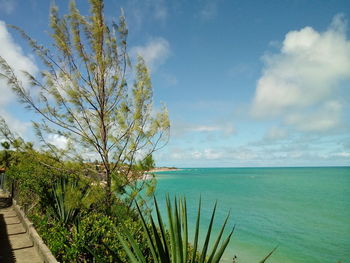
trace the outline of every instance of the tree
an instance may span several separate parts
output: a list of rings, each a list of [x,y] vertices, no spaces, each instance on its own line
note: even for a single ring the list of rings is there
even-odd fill
[[[4,119],[0,116],[0,138],[2,142],[0,144],[3,149],[0,153],[0,166],[4,166],[5,170],[6,169],[10,168],[11,165],[17,162],[17,157],[16,155],[17,153],[26,151],[33,150],[33,144],[30,142],[26,142],[18,135],[13,133],[9,128],[7,124]]]
[[[6,170],[10,165],[11,156],[9,152],[10,147],[10,143],[6,141],[5,141],[1,143],[3,150],[4,151],[0,152],[0,163],[2,167],[3,165]]]
[[[152,88],[150,75],[143,59],[139,56],[134,72],[127,54],[127,39],[128,31],[123,13],[120,17],[118,24],[114,23],[110,26],[106,21],[104,15],[104,5],[102,0],[90,0],[90,16],[83,16],[78,10],[74,1],[70,2],[70,13],[60,18],[57,6],[52,6],[50,12],[50,24],[53,47],[48,48],[40,44],[29,36],[20,28],[13,26],[28,42],[45,67],[38,76],[34,76],[27,72],[23,72],[31,83],[31,89],[26,89],[6,61],[0,56],[0,76],[6,79],[8,84],[27,107],[40,115],[42,120],[34,123],[35,130],[42,143],[60,158],[71,159],[86,163],[91,163],[91,159],[97,159],[101,166],[106,182],[107,201],[110,203],[113,191],[112,182],[119,188],[136,181],[133,177],[133,169],[137,161],[147,158],[156,150],[163,146],[167,141],[170,125],[167,112],[164,106],[157,114],[152,114]],[[60,149],[48,141],[49,134],[66,138],[67,145],[64,149]],[[133,75],[135,79],[133,85],[127,84]]]

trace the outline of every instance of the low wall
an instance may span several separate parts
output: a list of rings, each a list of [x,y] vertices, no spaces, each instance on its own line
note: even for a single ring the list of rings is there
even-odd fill
[[[13,207],[17,214],[30,239],[33,241],[34,246],[36,249],[41,259],[46,263],[58,263],[58,262],[52,254],[48,247],[46,246],[41,238],[35,229],[32,222],[30,222],[21,209],[17,204],[15,200],[13,200]]]

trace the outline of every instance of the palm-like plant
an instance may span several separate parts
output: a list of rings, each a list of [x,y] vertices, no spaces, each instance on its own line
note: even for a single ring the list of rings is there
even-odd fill
[[[60,179],[56,184],[53,189],[52,194],[54,201],[55,199],[54,206],[54,210],[56,218],[65,224],[73,223],[78,213],[78,209],[75,207],[68,206],[67,197],[67,190],[70,188],[76,188],[77,184],[76,182],[69,182],[64,178],[60,178]]]
[[[137,203],[136,206],[148,241],[148,245],[152,254],[154,263],[185,263],[189,262],[194,263],[218,263],[220,260],[226,248],[229,243],[234,230],[234,227],[219,247],[229,216],[227,216],[224,222],[213,246],[209,253],[209,243],[212,232],[212,228],[216,210],[216,203],[215,203],[203,246],[199,251],[199,230],[201,210],[201,200],[199,203],[197,218],[196,222],[195,233],[192,251],[191,251],[188,240],[188,226],[186,200],[181,198],[178,201],[175,197],[173,208],[169,196],[166,199],[166,206],[167,210],[168,224],[164,223],[161,216],[156,198],[154,198],[156,213],[156,223],[151,214],[148,223]],[[145,263],[147,262],[138,245],[133,238],[128,229],[124,226],[124,235],[119,234],[118,237],[125,251],[129,258],[130,262],[135,263]]]
[[[66,225],[69,225],[75,223],[81,209],[85,205],[84,202],[88,197],[90,193],[89,188],[80,188],[78,180],[74,179],[69,179],[65,177],[61,177],[53,186],[52,190],[47,192],[46,201],[48,205],[52,208],[53,215],[57,220]]]

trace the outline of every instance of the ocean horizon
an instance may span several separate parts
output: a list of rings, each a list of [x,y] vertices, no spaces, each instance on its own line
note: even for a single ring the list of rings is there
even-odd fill
[[[350,165],[329,165],[313,166],[315,165],[309,166],[298,165],[294,166],[285,166],[281,165],[283,166],[222,166],[202,167],[195,167],[197,166],[191,167],[180,167],[172,166],[171,168],[177,169],[178,170],[182,170],[187,169],[185,170],[194,169],[224,169],[228,168],[232,169],[243,168],[255,169],[256,168],[350,168]],[[166,171],[161,171],[164,172],[168,172]],[[163,166],[166,167],[168,166]]]
[[[164,210],[164,204],[163,200],[166,194],[173,196],[185,196],[187,200],[190,236],[194,235],[193,231],[199,198],[202,198],[201,241],[205,236],[204,232],[209,223],[210,216],[214,203],[218,202],[213,238],[214,240],[227,214],[231,214],[227,229],[236,225],[235,232],[223,258],[223,262],[232,262],[232,258],[236,254],[239,263],[258,262],[264,258],[273,248],[278,247],[267,262],[275,263],[280,262],[290,263],[295,262],[309,263],[314,262],[336,262],[340,260],[344,263],[350,258],[350,185],[350,166],[326,166],[324,167],[240,167],[230,168],[226,167],[198,168],[180,168],[176,171],[160,172],[156,174],[158,181],[156,195],[159,200],[160,208]]]

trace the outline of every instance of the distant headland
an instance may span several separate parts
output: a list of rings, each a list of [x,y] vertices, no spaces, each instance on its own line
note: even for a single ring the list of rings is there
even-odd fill
[[[175,171],[180,170],[176,167],[156,167],[158,168],[154,168],[149,171],[150,172],[152,173],[157,172],[173,171]]]

